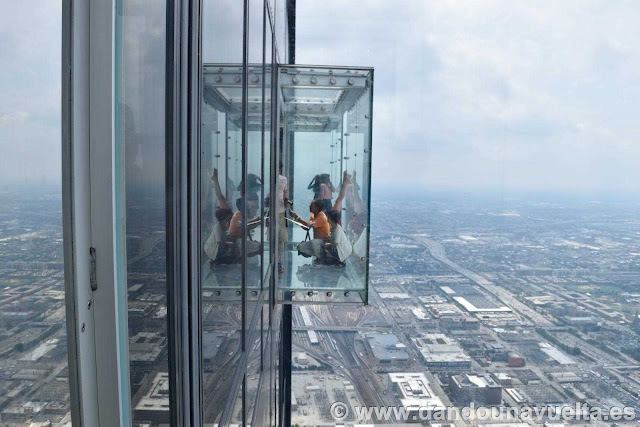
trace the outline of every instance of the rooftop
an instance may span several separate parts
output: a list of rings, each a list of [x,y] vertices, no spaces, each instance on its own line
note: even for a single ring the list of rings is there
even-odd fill
[[[430,387],[429,382],[424,373],[389,373],[389,380],[399,393],[402,406],[406,408],[414,408],[419,407],[437,409],[444,409],[444,405],[440,398],[436,396]]]
[[[393,360],[400,361],[404,361],[409,359],[409,357],[405,350],[405,345],[401,343],[396,335],[391,333],[379,333],[376,332],[364,334],[364,337],[367,341],[377,359],[383,361],[389,361]]]

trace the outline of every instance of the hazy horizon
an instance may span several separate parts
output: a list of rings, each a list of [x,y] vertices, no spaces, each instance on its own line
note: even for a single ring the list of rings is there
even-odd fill
[[[640,2],[576,1],[535,3],[498,1],[465,3],[408,1],[401,8],[391,1],[367,1],[367,8],[334,0],[320,2],[298,1],[296,62],[310,64],[363,65],[375,67],[373,130],[373,192],[439,189],[467,191],[546,191],[635,194],[640,192],[640,125],[636,113],[640,108],[640,36],[634,29],[640,21]],[[61,181],[60,122],[60,1],[41,1],[35,7],[10,2],[0,20],[2,35],[0,93],[4,94],[0,112],[0,185],[58,185]],[[142,45],[139,52],[152,47]]]
[[[586,203],[590,202],[605,203],[617,203],[640,204],[640,191],[633,192],[623,191],[595,190],[506,190],[499,188],[450,188],[442,187],[424,188],[418,187],[408,188],[397,188],[387,185],[374,185],[372,189],[372,195],[371,199],[373,204],[377,201],[412,201],[410,202],[444,199],[466,199],[470,201],[495,202],[523,201],[538,202],[556,202],[570,204],[574,202]],[[49,183],[40,184],[32,183],[0,183],[0,195],[16,194],[20,192],[37,195],[56,195],[61,196],[61,183]],[[149,194],[157,193],[158,197],[163,197],[165,190],[161,185],[137,184],[129,182],[127,186],[127,192],[143,191]]]

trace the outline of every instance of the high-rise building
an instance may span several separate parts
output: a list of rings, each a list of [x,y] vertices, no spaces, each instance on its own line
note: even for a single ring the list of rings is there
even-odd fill
[[[133,0],[98,2],[65,2],[63,33],[63,92],[65,247],[71,389],[74,421],[86,425],[275,425],[290,425],[293,305],[363,303],[368,299],[369,212],[373,68],[295,64],[295,0],[260,0],[201,2],[191,0],[149,3]],[[321,343],[303,306],[311,345]]]

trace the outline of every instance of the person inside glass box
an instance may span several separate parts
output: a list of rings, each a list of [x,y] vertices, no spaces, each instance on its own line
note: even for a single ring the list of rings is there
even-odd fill
[[[313,229],[313,238],[309,241],[302,242],[298,246],[298,253],[306,257],[316,256],[321,258],[324,244],[329,239],[330,227],[326,215],[322,210],[324,202],[320,199],[314,199],[310,204],[309,208],[311,215],[308,221],[303,220],[295,211],[290,210],[291,215],[298,225],[302,226],[304,229],[309,230]]]
[[[219,240],[219,236],[227,237],[235,243],[235,248],[229,251],[227,258],[225,258],[226,263],[240,262],[242,230],[242,218],[244,209],[246,209],[248,218],[256,215],[259,203],[259,198],[255,192],[248,192],[245,203],[245,198],[238,198],[236,202],[237,211],[233,214],[228,202],[221,189],[218,178],[218,170],[214,169],[211,179],[218,201],[220,207],[216,210],[216,219],[218,216],[218,212],[223,211],[225,221],[231,211],[231,215],[228,221],[228,225],[224,227],[226,233],[221,233],[222,227],[217,228],[215,226],[205,245],[205,251],[215,264],[216,259],[211,257],[214,252],[217,258],[217,251],[214,251],[215,242]],[[251,240],[251,231],[260,225],[260,217],[256,217],[248,221],[247,255],[250,257],[260,254],[261,243]],[[232,254],[235,254],[235,260],[231,261]],[[207,245],[209,245],[209,252],[207,252]]]
[[[313,179],[307,188],[313,190],[315,199],[320,199],[322,203],[322,209],[325,213],[332,209],[332,203],[333,193],[336,191],[331,181],[330,175],[326,173],[315,175]]]
[[[353,250],[352,245],[340,224],[341,218],[341,213],[336,210],[331,210],[326,214],[330,227],[330,235],[328,241],[325,242],[323,255],[321,258],[321,262],[329,265],[344,266],[346,260],[351,254]]]
[[[229,236],[228,232],[229,226],[233,213],[231,209],[218,207],[215,213],[217,223],[213,228],[211,233],[204,245],[204,251],[210,259],[210,263],[211,267],[223,264],[231,264],[237,261],[238,255],[234,242]]]
[[[279,164],[279,174],[277,184],[276,200],[277,220],[278,246],[278,268],[279,274],[284,274],[284,269],[282,263],[282,257],[284,250],[284,246],[288,239],[286,216],[286,211],[291,205],[291,201],[289,200],[288,187],[288,179],[283,173],[283,165],[281,161]]]
[[[242,219],[244,210],[246,209],[247,217],[250,218],[247,223],[247,231],[248,237],[246,241],[247,249],[247,256],[250,257],[258,255],[261,250],[261,246],[260,242],[252,240],[252,231],[261,224],[259,216],[255,218],[259,203],[259,197],[254,193],[249,193],[246,198],[237,198],[236,205],[238,209],[232,216],[229,226],[229,236],[236,240],[237,249],[241,254],[242,230]]]

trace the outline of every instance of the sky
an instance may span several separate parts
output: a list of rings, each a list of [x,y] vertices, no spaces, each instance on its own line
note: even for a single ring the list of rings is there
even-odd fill
[[[543,1],[385,1],[297,0],[296,63],[371,66],[375,68],[373,131],[373,185],[390,189],[431,188],[579,191],[639,191],[640,185],[640,1],[547,0]]]
[[[390,1],[297,0],[297,63],[373,66],[375,70],[373,132],[373,187],[394,189],[433,188],[521,190],[617,191],[638,192],[640,187],[640,22],[639,1],[544,0]],[[3,0],[3,12],[0,16],[0,176],[0,184],[60,182],[60,0],[13,2]]]
[[[61,65],[61,0],[38,0],[20,1],[0,0],[0,74],[0,185],[13,184],[55,184],[61,181],[60,95],[61,91],[60,69]]]

